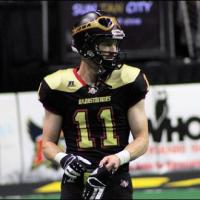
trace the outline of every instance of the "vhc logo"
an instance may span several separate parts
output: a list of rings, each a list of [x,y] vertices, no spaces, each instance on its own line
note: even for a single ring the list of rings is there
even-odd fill
[[[182,141],[187,137],[193,140],[197,140],[200,139],[200,118],[197,116],[192,116],[187,119],[183,119],[182,117],[179,117],[175,120],[177,121],[176,125],[172,125],[172,119],[170,119],[168,115],[169,111],[169,109],[176,109],[168,106],[168,96],[167,91],[163,90],[164,91],[159,91],[157,92],[157,96],[155,104],[155,122],[154,122],[150,119],[148,120],[149,130],[150,134],[151,134],[154,141],[157,142],[161,142],[164,134],[167,134],[167,139],[168,143],[173,141],[173,136],[174,134],[178,134],[178,141]]]

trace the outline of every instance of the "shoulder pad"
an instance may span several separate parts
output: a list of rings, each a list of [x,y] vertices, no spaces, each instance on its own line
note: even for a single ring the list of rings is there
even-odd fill
[[[130,66],[125,64],[125,66],[124,64],[120,70],[117,70],[113,71],[113,72],[110,77],[106,82],[107,84],[111,85],[113,89],[120,87],[129,83],[134,82],[138,75],[139,75],[140,71],[140,69],[136,67]]]
[[[74,73],[73,74],[73,69],[70,68],[70,69],[59,70],[51,74],[46,76],[44,79],[49,86],[52,90],[57,90],[65,92],[74,92],[78,90],[78,89],[82,87],[81,83],[76,79]]]

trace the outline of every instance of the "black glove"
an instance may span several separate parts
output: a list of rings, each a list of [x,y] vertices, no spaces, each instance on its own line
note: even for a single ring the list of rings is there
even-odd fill
[[[91,165],[91,162],[84,158],[80,156],[76,156],[72,154],[68,154],[63,158],[61,159],[60,163],[61,165],[64,170],[64,172],[69,178],[74,179],[75,179],[86,171],[87,167]]]
[[[91,200],[96,199],[101,199],[101,198],[103,195],[106,187],[111,175],[111,171],[110,173],[106,168],[107,167],[102,166],[95,169],[88,178],[85,185],[82,195],[82,197],[84,200],[91,199]]]

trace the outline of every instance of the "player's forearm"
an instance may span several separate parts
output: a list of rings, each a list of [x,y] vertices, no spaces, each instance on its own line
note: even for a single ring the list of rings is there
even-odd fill
[[[146,137],[141,136],[136,138],[135,140],[130,143],[121,151],[115,154],[118,158],[120,162],[120,165],[122,165],[132,160],[134,160],[144,154],[147,150],[149,141],[148,142],[148,137],[146,134]]]
[[[145,153],[147,151],[149,143],[148,137],[137,137],[136,139],[128,144],[125,149],[126,150],[130,153],[130,160],[133,160],[139,157]]]
[[[46,158],[46,159],[50,160],[54,160],[54,159],[57,153],[58,154],[59,152],[63,152],[63,150],[58,146],[54,143],[49,141],[45,141],[44,143],[43,141],[43,151],[44,155]]]

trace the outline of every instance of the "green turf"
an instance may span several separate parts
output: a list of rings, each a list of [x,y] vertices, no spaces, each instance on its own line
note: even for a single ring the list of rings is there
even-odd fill
[[[134,196],[133,194],[134,199],[200,199],[200,189],[198,188],[196,189],[169,189],[161,190],[157,189],[155,190],[151,190],[135,191]]]
[[[192,189],[163,189],[165,190],[158,189],[140,190],[136,190],[133,195],[133,199],[156,199],[198,199],[200,200],[200,189],[198,188],[194,188]],[[57,194],[43,194],[45,195],[40,194],[34,195],[18,196],[14,196],[0,197],[0,199],[59,199],[59,194],[55,193]]]

